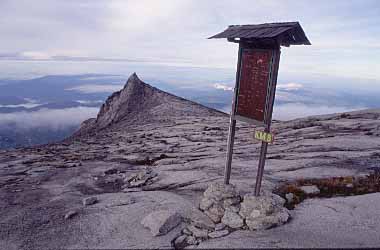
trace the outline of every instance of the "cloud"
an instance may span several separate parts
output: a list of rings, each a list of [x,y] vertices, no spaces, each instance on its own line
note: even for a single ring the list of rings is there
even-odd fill
[[[300,21],[314,46],[295,46],[288,49],[284,47],[280,71],[331,74],[331,75],[370,78],[380,78],[380,72],[372,69],[377,67],[380,35],[378,15],[380,8],[377,0],[347,1],[316,1],[311,9],[307,1],[246,0],[232,1],[225,0],[213,1],[191,0],[110,0],[106,1],[84,0],[41,0],[37,1],[23,0],[14,1],[8,0],[1,0],[0,32],[3,36],[0,52],[0,60],[7,60],[15,55],[32,60],[76,60],[80,61],[133,60],[166,63],[173,65],[220,67],[232,68],[236,66],[237,46],[224,40],[210,40],[206,38],[224,29],[231,24],[241,24],[296,20]],[[295,16],[294,9],[298,10]],[[1,65],[0,70],[5,71]]]
[[[37,107],[44,104],[39,102],[33,99],[28,98],[24,98],[24,99],[26,102],[25,103],[13,104],[4,104],[6,105],[0,104],[0,109],[1,107],[8,108],[16,108],[18,107],[31,108]]]
[[[234,89],[234,87],[219,83],[216,83],[212,86],[217,89],[221,89],[225,91],[233,91]]]
[[[279,120],[289,120],[309,116],[327,114],[338,113],[357,110],[366,109],[366,107],[350,107],[336,106],[338,107],[330,106],[322,106],[310,105],[306,105],[302,103],[294,103],[290,104],[275,105],[273,112],[273,118]]]
[[[83,121],[87,119],[96,116],[100,108],[86,107],[74,107],[76,108],[56,109],[42,109],[37,111],[31,112],[26,112],[2,113],[0,116],[0,126],[11,126],[16,129],[26,130],[29,129],[43,128],[47,128],[55,130],[60,130],[70,126],[77,126]]]
[[[279,90],[291,91],[298,90],[304,87],[303,86],[303,85],[299,83],[288,83],[284,84],[277,84],[276,89]]]
[[[123,85],[109,84],[84,84],[86,85],[81,85],[74,87],[65,89],[65,90],[74,91],[75,91],[87,94],[98,93],[112,93],[118,91],[123,88]]]
[[[92,101],[88,100],[77,100],[75,101],[81,104],[100,104],[105,102],[102,100],[96,100],[94,101],[90,100]]]

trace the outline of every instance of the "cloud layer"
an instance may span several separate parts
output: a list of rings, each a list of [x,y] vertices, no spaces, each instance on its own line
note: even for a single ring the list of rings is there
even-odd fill
[[[328,106],[306,105],[302,103],[290,103],[292,104],[275,105],[273,112],[273,118],[279,120],[289,120],[309,116],[327,114],[338,113],[357,110],[365,109],[367,107],[346,107],[338,106],[336,107],[332,106]]]
[[[137,61],[184,65],[233,68],[236,64],[236,46],[223,40],[207,40],[206,38],[222,30],[231,24],[240,24],[299,20],[303,26],[313,45],[309,46],[295,46],[289,49],[284,49],[280,71],[329,74],[343,76],[370,78],[380,78],[380,72],[373,70],[378,63],[378,56],[380,49],[380,21],[378,17],[380,10],[380,3],[376,0],[348,1],[331,1],[325,0],[313,2],[311,9],[308,1],[247,0],[229,1],[225,0],[215,1],[189,0],[95,0],[41,0],[37,1],[21,0],[1,0],[0,5],[2,12],[0,19],[0,32],[2,36],[2,45],[0,51],[0,60],[34,60],[111,61]]]
[[[98,93],[112,93],[116,91],[118,91],[123,88],[123,85],[107,84],[83,84],[85,85],[81,85],[74,87],[66,89],[66,90],[75,91],[87,94]]]
[[[3,112],[0,116],[0,127],[7,127],[11,126],[15,129],[27,130],[30,129],[43,128],[55,130],[65,129],[69,126],[78,126],[83,121],[89,118],[96,117],[96,116],[100,108],[84,107],[74,107],[76,108],[56,109],[44,109],[33,112],[17,112],[5,114]]]

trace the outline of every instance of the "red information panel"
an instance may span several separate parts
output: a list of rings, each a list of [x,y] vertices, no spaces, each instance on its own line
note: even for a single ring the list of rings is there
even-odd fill
[[[237,100],[237,104],[236,115],[242,116],[262,122],[264,122],[264,118],[265,108],[270,70],[270,63],[272,55],[272,50],[243,50],[241,60],[241,71],[239,85],[239,90]]]

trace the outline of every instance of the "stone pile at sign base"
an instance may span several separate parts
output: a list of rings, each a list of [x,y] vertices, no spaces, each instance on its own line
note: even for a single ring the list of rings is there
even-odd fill
[[[252,230],[258,230],[265,229],[285,223],[289,218],[289,212],[284,206],[285,200],[279,196],[271,193],[257,197],[252,194],[247,194],[242,198],[236,191],[235,187],[232,185],[225,185],[222,183],[213,183],[206,190],[200,204],[200,209],[216,223],[222,222],[224,224],[233,229],[240,229],[248,228]]]
[[[193,245],[210,238],[216,238],[228,235],[231,231],[238,230],[262,230],[281,225],[287,222],[290,217],[289,212],[284,206],[285,200],[279,196],[271,193],[265,193],[264,195],[257,197],[252,194],[247,194],[241,197],[233,185],[225,185],[222,183],[212,183],[206,190],[200,202],[199,208],[209,220],[208,225],[202,226],[192,221],[188,227],[183,230],[184,236],[180,236],[175,243],[183,243],[176,246],[178,248],[182,248],[187,239],[187,245]]]

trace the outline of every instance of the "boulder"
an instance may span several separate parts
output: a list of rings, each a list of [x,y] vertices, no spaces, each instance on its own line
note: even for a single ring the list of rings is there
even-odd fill
[[[222,217],[223,217],[224,213],[224,209],[219,205],[218,204],[214,204],[212,207],[205,211],[205,213],[213,222],[218,223],[220,222]]]
[[[222,218],[222,223],[230,227],[235,229],[240,228],[244,226],[244,222],[241,216],[240,215],[229,210],[226,210],[223,217]]]
[[[197,227],[202,229],[213,230],[215,227],[215,223],[205,214],[198,210],[193,209],[191,213],[189,218],[191,222],[191,224]]]
[[[226,185],[223,183],[216,182],[209,185],[205,191],[201,200],[200,205],[200,209],[215,223],[219,223],[224,215],[226,209],[236,213],[239,212],[240,207],[239,204],[241,199],[233,185]]]
[[[287,222],[290,216],[288,211],[285,207],[278,212],[272,215],[268,216],[250,217],[246,219],[246,223],[250,230],[261,230],[270,228],[276,226],[281,225]]]
[[[279,196],[273,194],[269,196],[270,195],[259,196],[257,197],[250,194],[248,194],[244,196],[244,200],[241,204],[241,206],[239,214],[244,218],[246,218],[250,216],[253,210],[257,210],[259,211],[261,215],[269,215],[273,213],[276,209],[281,208],[282,208],[285,202],[286,201]]]
[[[210,208],[215,202],[215,201],[206,197],[203,197],[200,202],[200,204],[199,208],[204,211]]]
[[[225,208],[226,212],[227,210],[235,213],[239,213],[240,209],[240,204],[238,204],[234,206],[229,206]]]
[[[184,249],[182,248],[186,247],[187,244],[186,243],[187,236],[186,235],[182,235],[178,237],[177,237],[174,242],[175,249]]]
[[[283,224],[289,219],[289,213],[287,209],[283,207],[285,200],[278,196],[273,194],[269,194],[262,196],[257,197],[252,195],[248,195],[244,196],[244,200],[241,204],[241,208],[239,213],[245,220],[246,225],[248,226],[250,230],[261,230],[271,228],[271,227]]]
[[[232,184],[226,185],[223,183],[215,182],[217,183],[214,183],[210,184],[204,193],[204,197],[206,197],[210,199],[213,199],[217,201],[220,201],[224,199],[237,197],[238,195],[235,189],[236,188]]]
[[[181,223],[182,219],[181,215],[177,212],[172,210],[159,210],[151,213],[146,216],[141,222],[141,224],[145,227],[149,228],[153,236],[165,235],[167,233],[179,224]]]

